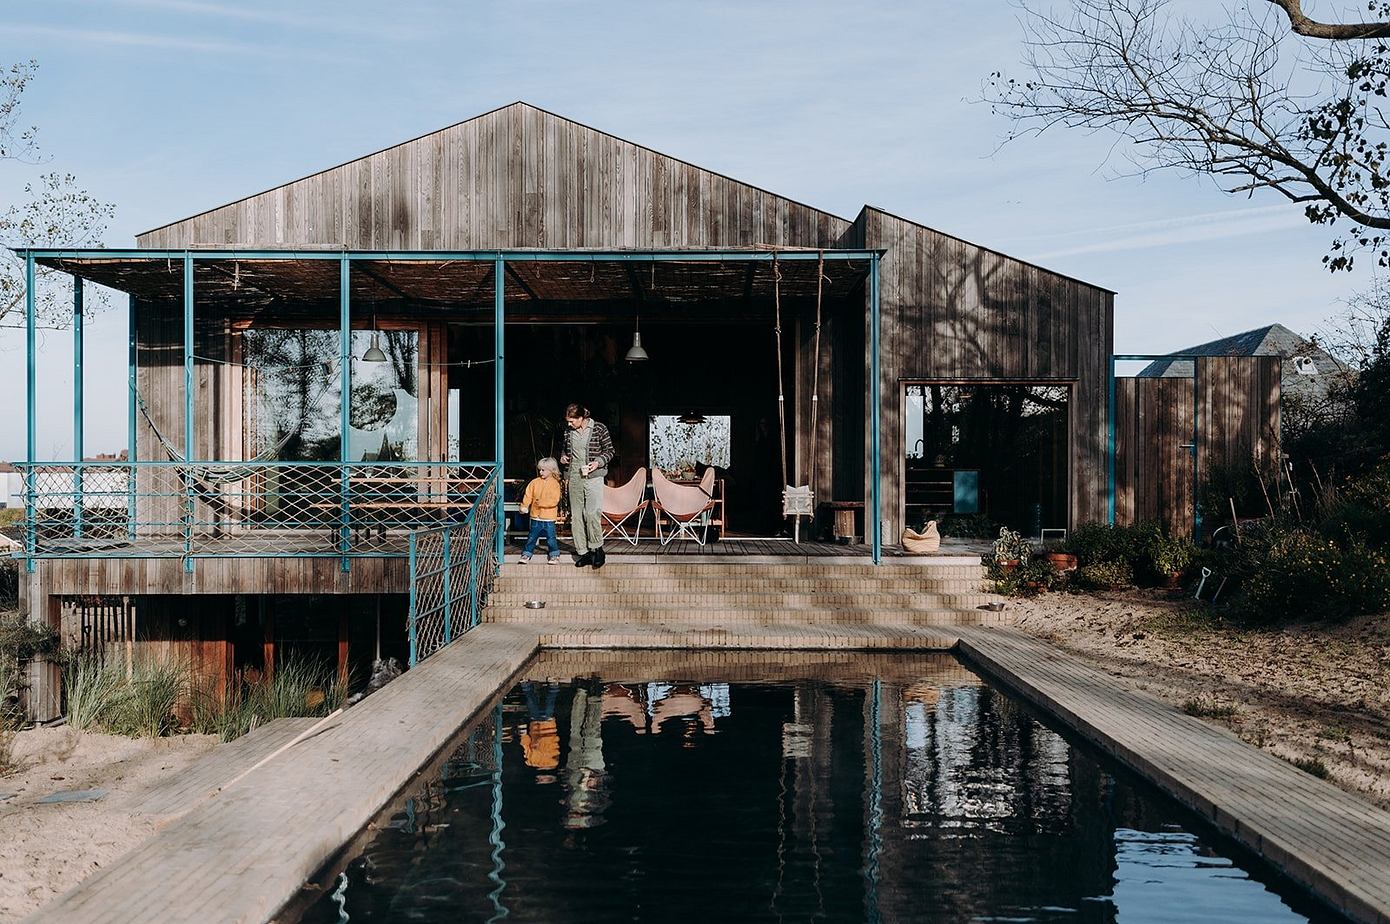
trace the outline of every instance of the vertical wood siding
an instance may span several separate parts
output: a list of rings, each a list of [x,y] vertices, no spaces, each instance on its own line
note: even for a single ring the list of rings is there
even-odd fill
[[[863,246],[887,250],[881,262],[881,331],[882,497],[890,542],[903,525],[903,474],[905,453],[902,390],[907,382],[988,380],[1055,382],[1072,384],[1070,456],[1072,492],[1070,522],[1098,521],[1108,516],[1108,373],[1113,333],[1113,293],[1043,270],[875,209],[865,209]]]

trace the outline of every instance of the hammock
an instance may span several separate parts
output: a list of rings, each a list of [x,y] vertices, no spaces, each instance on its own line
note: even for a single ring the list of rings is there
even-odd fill
[[[794,541],[799,544],[800,517],[814,517],[814,494],[816,457],[818,430],[818,402],[823,283],[826,278],[824,274],[824,255],[820,254],[817,264],[817,286],[812,369],[812,388],[810,412],[810,442],[811,476],[807,485],[793,486],[788,480],[787,447],[780,297],[781,270],[774,251],[773,258],[774,302],[775,316],[774,330],[776,349],[778,388],[778,416],[782,479],[784,484],[783,497],[783,517],[794,517]]]
[[[328,389],[326,383],[306,406],[306,410],[294,427],[288,429],[278,441],[252,458],[221,466],[189,462],[174,444],[165,437],[154,421],[146,403],[139,391],[133,387],[135,400],[143,417],[168,458],[179,467],[181,474],[186,473],[214,490],[244,481],[256,473],[250,466],[276,460],[283,449],[296,436],[302,432],[303,425]]]

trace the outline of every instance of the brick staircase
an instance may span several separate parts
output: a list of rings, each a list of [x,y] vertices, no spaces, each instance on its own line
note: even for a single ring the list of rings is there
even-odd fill
[[[575,569],[568,558],[551,567],[538,556],[531,564],[505,563],[482,616],[486,622],[557,620],[576,626],[614,627],[680,623],[689,625],[744,623],[767,625],[950,625],[999,623],[1004,616],[979,607],[1002,599],[986,590],[985,570],[975,559],[951,558],[938,563],[883,564],[791,561],[784,562],[694,561],[627,563],[612,555],[603,570]],[[525,609],[527,600],[545,600],[544,610]]]

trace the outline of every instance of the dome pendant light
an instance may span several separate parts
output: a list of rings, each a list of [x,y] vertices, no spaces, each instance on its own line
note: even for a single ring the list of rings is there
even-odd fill
[[[379,343],[379,334],[375,327],[375,317],[373,314],[373,327],[370,347],[363,353],[362,362],[380,363],[387,361],[387,356],[381,349]]]
[[[643,362],[648,361],[649,357],[642,345],[640,335],[640,308],[635,316],[635,325],[633,341],[631,346],[625,356],[625,360],[630,363]]]

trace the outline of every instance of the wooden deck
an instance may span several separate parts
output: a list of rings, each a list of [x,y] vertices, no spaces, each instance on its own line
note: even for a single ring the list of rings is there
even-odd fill
[[[188,811],[153,838],[36,913],[30,922],[257,921],[272,919],[286,904],[308,900],[303,885],[333,861],[470,719],[489,707],[515,680],[547,662],[532,660],[541,645],[571,649],[541,656],[560,666],[593,659],[636,667],[643,657],[619,652],[576,652],[572,646],[666,648],[669,652],[652,656],[670,669],[689,662],[703,677],[711,672],[708,656],[671,653],[695,648],[828,650],[832,662],[849,650],[958,650],[968,661],[1203,814],[1223,831],[1359,922],[1390,923],[1390,815],[1241,742],[1236,738],[1083,666],[1057,649],[1008,628],[874,625],[763,626],[752,620],[716,631],[710,626],[570,627],[561,619],[540,619],[532,624],[483,624],[310,737]],[[821,656],[791,655],[819,675],[829,667]]]
[[[1083,665],[1052,646],[1015,630],[961,629],[959,651],[967,661],[1199,813],[1215,827],[1354,920],[1374,924],[1390,923],[1390,813],[1247,744],[1226,730],[1183,713],[1147,695],[1121,686],[1111,677]]]

